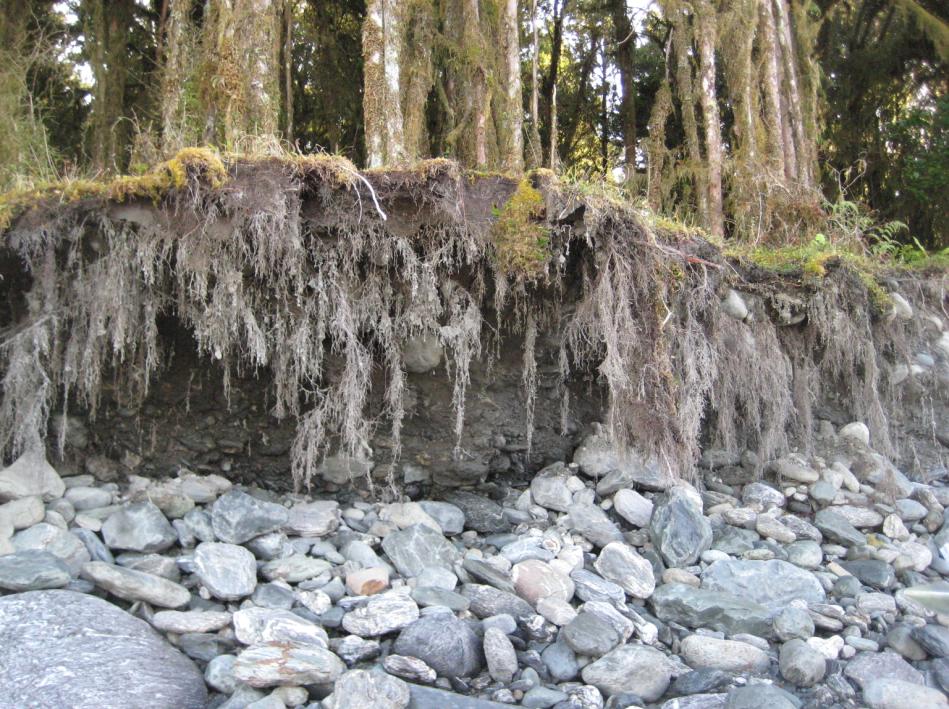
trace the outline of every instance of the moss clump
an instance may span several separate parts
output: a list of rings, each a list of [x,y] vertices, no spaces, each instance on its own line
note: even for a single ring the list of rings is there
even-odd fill
[[[141,175],[122,175],[107,181],[80,179],[41,183],[32,188],[17,190],[0,195],[0,232],[6,231],[16,216],[41,202],[55,200],[61,203],[72,203],[86,199],[97,199],[124,202],[135,198],[149,199],[157,203],[171,191],[184,189],[193,181],[200,181],[217,190],[226,183],[228,176],[227,169],[218,154],[213,149],[192,147],[182,149],[173,157]]]
[[[523,276],[529,280],[536,280],[544,273],[549,256],[549,232],[543,221],[545,214],[545,202],[543,197],[528,179],[522,179],[509,200],[499,209],[494,210],[497,218],[491,230],[498,270],[505,275]]]

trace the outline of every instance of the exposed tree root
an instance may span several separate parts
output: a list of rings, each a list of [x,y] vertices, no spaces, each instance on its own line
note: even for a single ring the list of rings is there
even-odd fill
[[[107,376],[130,407],[143,400],[150,382],[172,354],[157,330],[160,318],[175,317],[192,332],[198,350],[230,374],[269,371],[273,384],[273,414],[299,421],[291,456],[294,482],[307,485],[322,459],[334,447],[355,458],[370,458],[372,434],[382,422],[389,426],[393,459],[398,459],[406,383],[403,346],[411,338],[429,336],[442,344],[454,390],[456,454],[460,456],[470,364],[477,358],[493,358],[502,337],[522,338],[528,450],[537,382],[536,348],[541,337],[559,337],[564,407],[569,379],[593,373],[610,395],[605,422],[614,439],[649,453],[678,474],[690,474],[702,443],[755,451],[764,463],[808,432],[814,406],[832,386],[844,411],[868,424],[882,450],[895,446],[890,430],[899,402],[888,373],[912,355],[906,344],[923,335],[878,314],[864,282],[842,265],[818,287],[775,276],[748,280],[704,240],[688,234],[658,236],[636,211],[536,176],[532,187],[498,176],[463,176],[453,164],[435,160],[408,171],[359,173],[332,158],[232,163],[226,182],[194,169],[159,194],[118,199],[110,190],[72,201],[40,200],[11,218],[1,255],[5,294],[0,450],[7,457],[43,443],[51,409],[76,405],[94,414]],[[719,300],[732,285],[745,291],[753,311],[743,322],[724,314]],[[546,207],[507,208],[512,196],[541,194]],[[942,307],[944,290],[917,291],[916,298]],[[370,405],[374,382],[384,385],[381,410]],[[801,310],[800,322],[787,319],[786,308]]]

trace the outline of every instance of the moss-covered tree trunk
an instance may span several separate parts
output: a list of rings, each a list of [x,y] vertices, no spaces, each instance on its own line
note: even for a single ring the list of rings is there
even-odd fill
[[[805,187],[812,185],[813,178],[810,154],[809,137],[805,134],[804,118],[801,101],[802,97],[798,76],[797,55],[792,36],[791,23],[785,0],[774,0],[778,42],[783,60],[786,89],[786,99],[797,160],[797,179]]]
[[[219,0],[207,5],[208,11],[204,23],[204,63],[202,76],[205,111],[205,137],[208,142],[230,149],[240,149],[247,138],[276,136],[279,130],[281,69],[280,64],[282,5],[284,0]]]
[[[696,99],[694,87],[694,73],[691,59],[693,34],[690,20],[682,7],[670,2],[665,5],[673,23],[672,40],[675,59],[675,78],[686,145],[687,165],[687,174],[691,176],[695,187],[697,213],[704,216],[707,211],[707,190],[706,186],[707,172],[699,141],[698,122],[696,111]]]
[[[401,63],[403,44],[403,3],[398,0],[369,0],[363,30],[364,88],[364,113],[367,161],[369,167],[400,164],[406,160],[400,90]]]
[[[723,233],[722,170],[723,163],[721,129],[716,83],[716,61],[715,57],[716,37],[716,18],[714,9],[709,0],[699,0],[696,7],[696,27],[701,84],[700,101],[702,107],[707,163],[707,202],[706,227],[713,236],[721,237]]]
[[[766,140],[769,163],[773,168],[775,174],[789,178],[794,170],[787,163],[788,152],[785,148],[784,139],[783,113],[781,107],[781,87],[777,36],[772,6],[770,2],[759,3],[761,49],[763,70],[762,89],[764,97],[764,120],[766,128]]]
[[[196,31],[191,19],[193,0],[170,0],[165,28],[160,86],[160,119],[162,151],[167,157],[186,145],[198,142],[201,136],[200,116],[202,112],[198,103],[195,69],[196,53]]]
[[[496,119],[501,165],[503,170],[517,174],[523,171],[524,163],[523,132],[523,102],[521,78],[518,0],[501,0],[500,33],[503,72],[501,79],[502,110],[498,112]]]

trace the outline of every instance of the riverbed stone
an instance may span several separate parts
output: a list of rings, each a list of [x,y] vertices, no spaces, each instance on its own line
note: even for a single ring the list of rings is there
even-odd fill
[[[713,563],[702,576],[702,587],[709,590],[724,592],[747,599],[776,611],[788,605],[792,600],[799,599],[813,603],[824,602],[825,593],[819,581],[811,572],[784,561],[773,559],[766,561],[742,560],[724,560]]]
[[[113,550],[123,550],[147,553],[161,552],[172,546],[177,540],[177,533],[159,508],[149,501],[125,505],[106,519],[102,526],[102,535],[106,544]]]
[[[349,612],[343,617],[342,626],[347,632],[364,637],[373,637],[386,634],[405,627],[419,617],[419,607],[410,596],[398,590],[394,590],[371,597],[367,603]]]
[[[439,567],[450,569],[456,561],[460,559],[460,553],[444,536],[427,525],[416,524],[404,529],[391,532],[385,536],[382,542],[383,549],[400,574],[405,577],[413,577],[419,575],[426,567]]]
[[[260,643],[245,649],[237,658],[233,666],[233,673],[236,679],[256,688],[286,685],[328,684],[337,680],[346,669],[345,664],[331,651],[317,645],[308,645],[296,643]]]
[[[258,536],[280,529],[288,523],[289,517],[287,509],[278,504],[258,499],[240,490],[232,489],[217,499],[211,507],[211,522],[214,533],[219,540],[231,544],[242,544]]]
[[[0,471],[0,502],[36,496],[47,502],[62,497],[65,491],[65,485],[57,472],[47,461],[42,451],[26,451],[8,467]]]
[[[27,550],[0,556],[0,589],[17,592],[59,588],[67,585],[71,581],[72,577],[69,569],[63,561],[49,552],[38,550]]]
[[[117,597],[130,601],[144,601],[156,606],[168,608],[178,608],[187,604],[191,600],[191,595],[187,588],[164,578],[147,573],[102,562],[94,561],[85,564],[82,569],[82,576]]]
[[[729,634],[742,632],[769,638],[772,633],[771,612],[768,608],[749,599],[723,592],[695,588],[682,584],[666,584],[658,587],[649,600],[659,620],[673,621],[690,628],[707,627]]]
[[[614,582],[620,586],[631,596],[644,599],[649,597],[655,589],[656,584],[654,572],[652,565],[627,544],[620,542],[612,542],[603,547],[594,564],[595,569],[606,579]]]
[[[419,658],[443,677],[467,677],[476,675],[483,666],[482,642],[469,625],[452,614],[439,614],[419,618],[402,629],[393,646],[394,653]]]
[[[57,590],[23,593],[0,598],[0,704],[11,707],[69,707],[73,709],[102,709],[106,707],[150,707],[170,709],[204,709],[207,703],[207,693],[203,676],[192,661],[171,646],[143,621],[99,598],[70,591]]]
[[[257,586],[257,563],[252,553],[243,547],[231,544],[210,542],[202,542],[194,551],[195,572],[201,582],[215,598],[229,601],[238,600],[252,594]]]
[[[713,536],[711,525],[702,512],[701,500],[697,500],[695,491],[682,485],[678,485],[671,488],[657,500],[649,526],[650,535],[653,543],[669,566],[680,567],[695,563],[703,552],[711,547]]]
[[[663,695],[668,687],[673,673],[673,663],[661,652],[651,647],[643,645],[628,644],[618,647],[597,660],[585,666],[581,673],[584,682],[597,688],[607,697],[625,692],[632,692],[648,702],[653,702]]]

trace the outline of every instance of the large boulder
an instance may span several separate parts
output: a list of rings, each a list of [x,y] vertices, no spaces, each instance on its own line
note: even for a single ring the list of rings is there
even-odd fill
[[[105,707],[150,707],[156,709],[203,709],[207,702],[206,688],[202,674],[190,659],[170,645],[143,621],[99,598],[69,591],[50,590],[22,593],[0,598],[0,707],[69,707],[73,709],[101,709]]]
[[[819,603],[825,601],[825,591],[814,574],[787,562],[775,559],[766,561],[729,559],[714,562],[703,574],[702,587],[709,590],[723,592],[763,605],[774,612],[789,605],[792,600],[801,599],[809,603]]]
[[[680,567],[694,564],[703,552],[709,549],[713,540],[713,532],[709,521],[703,514],[702,501],[695,489],[682,483],[671,488],[661,496],[655,505],[649,528],[653,544],[670,567]]]

